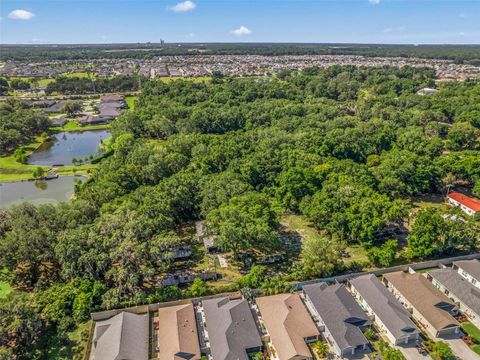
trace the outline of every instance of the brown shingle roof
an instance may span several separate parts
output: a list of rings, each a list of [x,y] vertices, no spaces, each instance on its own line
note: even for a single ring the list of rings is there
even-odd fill
[[[258,298],[256,301],[268,332],[280,360],[287,360],[298,356],[310,358],[312,356],[304,340],[305,338],[320,335],[313,321],[309,315],[298,294],[282,294],[278,295]]]
[[[453,309],[455,305],[449,298],[440,291],[434,287],[432,283],[421,274],[417,272],[413,274],[402,272],[389,273],[384,275],[385,279],[402,294],[405,298],[437,331],[454,326],[459,326],[458,322],[454,317],[450,315],[449,311]]]
[[[167,307],[159,309],[159,322],[158,339],[159,353],[158,355],[160,360],[180,360],[187,359],[196,360],[201,358],[198,336],[193,305],[190,302],[189,304]]]

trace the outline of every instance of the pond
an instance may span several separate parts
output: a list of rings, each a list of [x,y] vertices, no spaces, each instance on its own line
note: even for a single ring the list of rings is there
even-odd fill
[[[50,166],[73,165],[72,159],[83,159],[94,155],[100,151],[99,148],[100,142],[112,136],[107,130],[92,130],[94,131],[72,132],[62,132],[55,134],[53,140],[44,143],[29,156],[28,164],[42,166]]]
[[[13,205],[17,205],[25,202],[29,202],[36,205],[50,203],[69,202],[74,191],[74,180],[86,181],[86,177],[82,176],[65,176],[60,178],[44,181],[22,181],[7,183],[0,183],[0,208],[7,208]]]

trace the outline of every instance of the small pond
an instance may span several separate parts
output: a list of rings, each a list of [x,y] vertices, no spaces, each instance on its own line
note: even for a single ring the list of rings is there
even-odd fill
[[[99,153],[99,146],[101,142],[112,135],[106,130],[92,130],[94,131],[72,132],[62,132],[55,134],[53,140],[45,142],[29,156],[28,164],[42,166],[48,166],[73,165],[72,159],[83,159]]]
[[[29,202],[36,205],[50,203],[69,202],[74,191],[74,180],[86,181],[86,177],[82,176],[65,176],[60,178],[44,181],[22,181],[6,183],[0,183],[0,208],[7,208],[13,205],[17,205],[25,202]]]

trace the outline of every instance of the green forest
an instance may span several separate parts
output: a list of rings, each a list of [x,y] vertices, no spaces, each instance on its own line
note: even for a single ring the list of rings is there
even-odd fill
[[[480,81],[435,83],[433,68],[363,68],[335,66],[326,69],[310,68],[300,71],[284,71],[274,78],[215,78],[204,83],[146,81],[132,111],[126,111],[111,124],[113,154],[101,161],[87,182],[77,188],[75,200],[70,204],[33,206],[28,203],[0,212],[0,263],[5,266],[1,276],[16,289],[0,305],[0,344],[0,359],[15,357],[21,359],[47,358],[53,341],[66,341],[66,334],[88,319],[91,311],[114,308],[244,288],[261,288],[270,293],[288,290],[293,282],[354,271],[370,266],[388,266],[399,260],[412,261],[470,252],[479,246],[479,219],[466,217],[456,208],[413,205],[426,195],[444,197],[449,190],[459,188],[480,197]],[[170,251],[182,241],[179,231],[203,219],[209,233],[218,235],[218,247],[240,260],[245,253],[272,254],[283,249],[281,215],[295,214],[309,221],[322,236],[306,241],[297,257],[289,260],[288,268],[277,271],[269,266],[253,266],[237,281],[219,288],[197,279],[189,288],[153,286],[155,279],[176,269]],[[358,246],[368,253],[368,263],[344,262],[344,253],[349,246]],[[426,96],[416,95],[419,89],[438,86],[439,92]],[[7,115],[11,122],[18,115]]]

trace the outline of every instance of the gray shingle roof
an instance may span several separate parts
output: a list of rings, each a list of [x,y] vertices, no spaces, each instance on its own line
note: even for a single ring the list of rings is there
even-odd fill
[[[449,268],[429,271],[429,275],[430,275],[439,282],[449,291],[468,307],[477,314],[480,314],[480,290],[465,279],[455,270]]]
[[[453,265],[459,267],[470,275],[475,279],[480,282],[480,261],[475,259],[473,260],[467,260],[457,261],[453,263]]]
[[[357,277],[349,281],[370,307],[377,317],[393,335],[397,339],[405,335],[410,335],[419,332],[410,317],[410,313],[405,309],[395,297],[378,279],[375,275],[370,274]]]
[[[322,283],[303,286],[303,290],[310,300],[337,344],[342,351],[348,348],[363,345],[368,343],[359,326],[369,326],[371,323],[366,315],[347,290],[344,285],[340,284],[329,286],[323,282]]]
[[[262,342],[251,311],[246,300],[230,300],[227,298],[204,300],[202,304],[204,310],[206,327],[210,343],[210,349],[215,360],[242,360],[247,359],[247,349],[257,348],[262,346]]]
[[[126,312],[122,312],[109,319],[97,322],[94,330],[90,360],[146,360],[149,358],[148,353],[148,315],[139,315]]]

